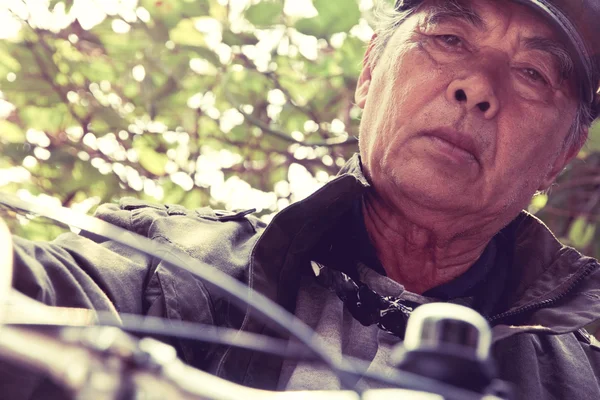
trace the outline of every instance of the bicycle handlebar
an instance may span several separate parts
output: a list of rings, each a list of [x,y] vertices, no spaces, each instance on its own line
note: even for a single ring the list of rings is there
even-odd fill
[[[398,388],[367,390],[361,394],[350,390],[328,391],[299,391],[277,392],[250,388],[236,384],[186,365],[177,358],[172,347],[152,339],[134,340],[117,328],[96,327],[83,329],[77,334],[70,332],[57,335],[37,332],[30,327],[18,326],[5,326],[0,329],[0,359],[8,360],[36,371],[44,373],[69,392],[74,399],[114,400],[123,398],[123,393],[130,393],[132,398],[157,399],[208,400],[294,400],[298,399],[331,400],[381,400],[390,398],[424,400],[444,400],[441,395]],[[484,400],[503,400],[498,397],[487,395]]]
[[[264,399],[269,400],[323,399],[342,400],[380,400],[394,397],[399,399],[442,400],[443,396],[422,391],[395,388],[366,390],[362,394],[350,390],[328,391],[300,391],[276,392],[249,388],[225,380],[187,365],[178,359],[174,348],[156,340],[148,338],[136,339],[116,327],[91,326],[81,327],[57,327],[46,325],[21,325],[0,325],[0,360],[5,360],[46,375],[70,393],[73,399],[90,399],[110,400],[123,399],[124,393],[132,395],[124,398],[204,400]],[[44,313],[52,308],[21,295],[12,298],[13,305],[20,305],[26,313]],[[484,399],[483,395],[466,392],[469,398]],[[487,394],[485,400],[502,400],[502,398]]]
[[[267,317],[288,330],[338,373],[341,380],[344,375],[375,377],[390,386],[401,385],[403,389],[373,389],[359,393],[351,390],[296,392],[274,392],[248,388],[222,379],[186,365],[176,357],[176,352],[172,347],[149,338],[137,340],[115,327],[56,328],[18,325],[3,325],[4,305],[8,303],[12,276],[12,244],[7,227],[0,217],[0,360],[5,360],[45,374],[70,392],[75,399],[96,399],[103,400],[176,398],[194,400],[264,399],[293,400],[301,398],[345,400],[371,400],[388,399],[391,395],[409,399],[438,400],[443,398],[501,400],[507,398],[501,389],[496,397],[493,392],[474,391],[447,382],[446,377],[431,376],[419,366],[419,357],[427,358],[429,363],[443,361],[445,357],[453,360],[442,369],[451,370],[455,365],[467,365],[473,370],[481,365],[479,357],[488,353],[482,344],[489,345],[489,328],[486,323],[473,318],[474,312],[468,309],[426,313],[435,304],[423,305],[417,309],[421,323],[414,329],[426,329],[427,333],[422,340],[408,332],[411,325],[411,318],[407,328],[410,351],[398,353],[397,360],[402,371],[393,370],[389,375],[358,373],[354,362],[347,360],[345,365],[322,351],[322,343],[301,323],[292,324],[298,329],[291,329],[289,323],[296,319],[274,304],[257,301],[260,295],[246,296],[235,292],[241,284],[227,276],[222,276],[214,271],[209,274],[199,267],[197,260],[189,259],[171,248],[159,249],[162,257],[231,293],[239,300],[256,299],[251,305]],[[0,202],[15,208],[34,212],[78,226],[84,225],[90,231],[146,252],[151,245],[145,246],[149,240],[88,216],[78,221],[68,208],[53,213],[35,205],[20,206],[16,199],[9,199],[2,193]],[[40,316],[50,308],[21,295],[12,297],[12,301]],[[465,350],[473,358],[457,364],[456,359],[462,358]],[[460,342],[468,336],[472,338],[475,332],[478,341]],[[451,325],[453,333],[447,336],[442,329]],[[36,323],[52,324],[43,318]],[[464,316],[457,319],[451,320],[456,315]],[[30,323],[25,317],[21,322]],[[85,322],[94,322],[94,317]],[[446,354],[445,349],[453,350]]]

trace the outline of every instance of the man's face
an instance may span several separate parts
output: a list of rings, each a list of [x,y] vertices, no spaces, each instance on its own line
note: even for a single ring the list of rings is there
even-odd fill
[[[377,62],[365,65],[356,93],[356,102],[364,108],[360,137],[360,151],[365,172],[379,194],[389,202],[410,200],[432,210],[486,219],[501,215],[514,215],[527,204],[536,190],[547,187],[574,151],[562,147],[575,115],[577,103],[572,79],[562,79],[560,57],[561,40],[547,22],[530,8],[507,1],[472,0],[463,2],[473,12],[467,19],[435,8],[433,2],[426,3],[397,29]]]

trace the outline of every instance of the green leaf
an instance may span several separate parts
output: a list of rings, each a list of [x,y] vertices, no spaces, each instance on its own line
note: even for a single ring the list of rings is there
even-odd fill
[[[196,188],[184,194],[184,196],[180,203],[186,208],[193,209],[201,207],[207,203],[208,197],[206,193],[202,190]]]
[[[197,46],[204,45],[205,42],[204,35],[197,30],[195,26],[195,20],[187,18],[181,21],[177,24],[177,26],[170,31],[170,37],[173,42],[178,44],[185,45],[193,45]]]
[[[95,82],[99,82],[105,80],[112,82],[116,79],[116,72],[114,66],[111,65],[109,60],[103,61],[105,60],[94,59],[94,61],[87,64],[83,63],[79,65],[79,70],[86,77],[91,81]]]
[[[234,33],[229,29],[223,29],[222,39],[223,43],[231,46],[254,45],[258,43],[256,36],[246,33],[240,32],[242,33]]]
[[[19,110],[19,114],[27,127],[36,129],[50,133],[56,132],[67,126],[73,121],[66,106],[62,104],[58,104],[57,106],[50,108],[29,106]]]
[[[4,67],[7,72],[17,72],[21,70],[21,63],[16,59],[6,50],[0,47],[0,65]]]
[[[49,10],[53,10],[55,6],[59,4],[60,3],[64,3],[66,12],[68,13],[73,6],[74,4],[74,0],[51,0],[49,4]]]
[[[235,127],[227,134],[230,139],[237,141],[241,141],[248,140],[247,133],[247,129],[245,126],[241,125],[242,126],[237,126]]]
[[[220,67],[221,65],[220,59],[216,53],[206,47],[202,46],[196,46],[186,45],[181,47],[190,51],[193,55],[197,56],[206,60],[215,66]]]
[[[15,224],[11,226],[11,232],[21,237],[25,237],[31,240],[38,241],[48,241],[63,233],[68,232],[68,229],[58,225],[54,225],[46,220],[38,217],[33,219],[26,225]]]
[[[349,31],[354,26],[358,24],[361,14],[356,0],[345,0],[343,10],[340,10],[339,3],[328,0],[314,0],[313,3],[319,14],[319,17],[327,21],[330,26],[330,32],[334,33],[337,32]]]
[[[173,28],[183,19],[199,16],[207,15],[209,11],[208,2],[207,0],[141,0],[140,5],[147,9],[154,20],[161,20],[167,28]]]
[[[326,28],[321,20],[317,16],[312,18],[307,18],[301,19],[295,23],[295,27],[299,32],[309,36],[322,37],[326,37],[327,35]]]
[[[596,226],[589,223],[586,219],[582,217],[578,217],[571,225],[569,234],[569,238],[574,247],[581,248],[585,248],[590,244],[594,237]]]
[[[210,10],[209,4],[207,0],[179,0],[181,4],[182,12],[182,17],[192,17],[205,16],[209,14]]]
[[[181,203],[186,194],[180,186],[175,184],[172,181],[168,180],[162,184],[165,194],[163,199],[163,203],[168,204],[177,204]]]
[[[177,80],[171,76],[167,81],[150,96],[150,101],[153,102],[165,100],[169,96],[176,92],[178,88]]]
[[[69,193],[84,190],[89,187],[91,181],[95,183],[98,181],[104,179],[104,176],[88,162],[84,162],[79,160],[73,162],[68,163],[63,161],[63,165],[71,165],[69,176],[69,179],[62,179],[54,186],[63,193]]]
[[[152,149],[148,147],[142,147],[137,149],[139,160],[140,165],[146,170],[152,174],[158,176],[163,176],[165,173],[165,168],[168,158],[165,154],[158,153]]]
[[[109,130],[117,130],[126,128],[128,124],[116,111],[109,107],[102,107],[94,112],[94,120],[96,121],[100,120],[108,126]]]
[[[338,50],[338,54],[343,58],[339,61],[339,66],[344,74],[345,75],[353,78],[358,77],[362,69],[362,61],[365,50],[365,43],[357,38],[349,36],[345,40],[343,46]]]
[[[585,151],[600,151],[600,122],[595,122],[597,123],[593,124],[589,131],[589,138],[584,148]]]
[[[148,24],[148,33],[151,38],[155,41],[159,43],[164,43],[170,39],[169,35],[169,31],[166,25],[162,21],[158,20],[156,21],[150,21]]]
[[[246,10],[245,15],[246,19],[254,25],[258,27],[265,27],[274,25],[282,14],[283,12],[283,4],[279,1],[263,1],[251,6]]]
[[[532,198],[529,208],[529,212],[534,213],[534,214],[545,207],[548,202],[548,195],[546,194],[538,194]]]
[[[23,143],[25,140],[25,135],[22,129],[17,125],[8,121],[0,120],[0,142],[17,143]]]
[[[342,12],[340,12],[339,3],[329,0],[314,0],[313,3],[319,14],[318,16],[311,18],[305,18],[300,20],[295,24],[295,28],[303,34],[314,36],[321,38],[327,38],[335,33],[348,31],[359,22],[361,14],[356,0],[346,0]]]
[[[19,77],[13,82],[4,82],[2,85],[2,92],[9,95],[10,98],[15,93],[25,94],[33,99],[32,103],[41,104],[48,104],[48,100],[55,102],[60,101],[60,99],[52,87],[45,80],[33,78],[29,79]]]

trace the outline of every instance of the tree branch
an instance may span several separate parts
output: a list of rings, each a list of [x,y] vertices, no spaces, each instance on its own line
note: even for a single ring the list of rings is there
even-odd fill
[[[29,41],[25,41],[25,45],[30,51],[34,57],[38,65],[43,78],[60,98],[65,105],[72,116],[82,127],[85,131],[88,121],[88,116],[84,117],[79,116],[72,106],[65,93],[60,86],[55,83],[54,80],[46,68],[47,66],[40,55],[35,48],[35,44]],[[39,34],[38,36],[40,43],[45,50],[49,52],[51,57],[52,51]]]
[[[271,136],[290,143],[311,147],[328,147],[345,146],[347,145],[352,146],[356,145],[357,140],[353,137],[347,139],[333,138],[317,143],[307,143],[295,139],[289,135],[281,131],[272,128],[259,119],[244,111],[239,103],[233,99],[233,97],[227,88],[228,82],[228,76],[223,83],[223,90],[226,98],[245,118],[249,123],[261,129],[265,133]]]

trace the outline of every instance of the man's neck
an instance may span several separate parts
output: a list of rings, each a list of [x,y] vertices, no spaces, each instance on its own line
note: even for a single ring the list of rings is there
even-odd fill
[[[371,195],[365,195],[363,203],[363,214],[365,225],[378,257],[386,272],[387,276],[405,286],[408,291],[421,294],[432,288],[452,280],[467,271],[479,258],[493,235],[486,235],[480,232],[471,236],[465,234],[464,226],[457,230],[457,221],[450,220],[428,227],[388,206],[380,199]]]

